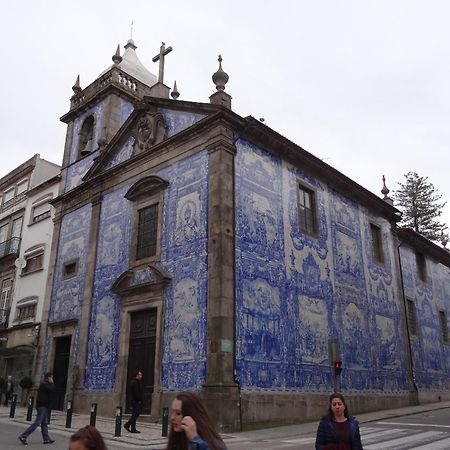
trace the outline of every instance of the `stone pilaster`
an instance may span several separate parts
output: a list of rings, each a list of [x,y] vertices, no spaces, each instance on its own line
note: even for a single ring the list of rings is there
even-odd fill
[[[44,301],[37,349],[33,368],[34,384],[37,387],[42,380],[42,374],[44,370],[43,364],[44,364],[45,347],[48,334],[50,331],[48,327],[49,316],[49,312],[51,304],[54,275],[56,264],[61,226],[61,218],[60,213],[58,210],[53,219],[53,230],[50,256],[49,261],[45,296]]]
[[[73,371],[74,391],[78,391],[78,395],[80,395],[79,391],[83,389],[84,372],[86,363],[86,357],[89,343],[88,338],[91,309],[95,271],[96,253],[100,219],[102,196],[97,194],[92,200],[92,211],[90,232],[87,258],[86,265],[86,273],[84,295],[80,319],[79,320],[79,349],[77,359],[74,363]]]
[[[234,263],[235,259],[234,242],[234,160],[235,150],[230,129],[220,125],[216,130],[216,135],[209,147],[209,188],[208,211],[208,322],[207,374],[203,392],[208,408],[212,416],[222,428],[237,428],[239,424],[239,395],[238,386],[234,379],[235,309],[235,288]]]

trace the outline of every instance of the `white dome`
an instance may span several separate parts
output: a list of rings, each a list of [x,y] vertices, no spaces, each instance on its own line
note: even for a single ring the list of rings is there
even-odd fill
[[[125,51],[122,58],[121,62],[117,64],[113,64],[100,74],[100,77],[110,70],[111,68],[116,66],[131,76],[135,78],[150,87],[157,83],[158,80],[156,76],[149,71],[141,62],[138,58],[135,49],[137,48],[132,39],[130,39],[125,46]]]

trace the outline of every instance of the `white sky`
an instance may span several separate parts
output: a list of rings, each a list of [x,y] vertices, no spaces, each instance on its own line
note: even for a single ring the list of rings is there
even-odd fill
[[[380,196],[382,174],[386,175],[388,187],[392,190],[409,170],[428,178],[450,204],[450,2],[443,0],[340,0],[306,0],[267,2],[250,0],[202,1],[99,0],[68,2],[57,0],[21,0],[2,3],[0,34],[2,45],[0,79],[0,128],[0,178],[36,153],[53,162],[61,163],[65,136],[65,125],[58,120],[68,109],[75,77],[80,74],[82,87],[88,86],[109,64],[118,43],[123,47],[130,35],[130,21],[135,20],[133,35],[140,60],[156,75],[159,67],[150,60],[158,53],[161,40],[175,49],[166,59],[165,83],[171,87],[176,78],[181,100],[207,102],[215,89],[210,77],[218,68],[217,55],[222,53],[224,70],[231,76],[225,90],[233,97],[233,110],[243,116],[264,117],[266,124]],[[450,207],[448,203],[442,220],[450,226]]]

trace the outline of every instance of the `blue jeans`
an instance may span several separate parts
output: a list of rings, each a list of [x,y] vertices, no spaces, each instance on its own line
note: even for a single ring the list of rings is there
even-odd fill
[[[21,434],[21,437],[26,438],[33,432],[34,432],[37,427],[41,427],[42,436],[44,441],[50,440],[48,432],[48,413],[49,409],[45,406],[37,407],[37,413],[35,421]]]

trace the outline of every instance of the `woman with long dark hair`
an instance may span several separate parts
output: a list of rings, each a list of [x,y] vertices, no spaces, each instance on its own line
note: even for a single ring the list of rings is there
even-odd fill
[[[328,412],[320,421],[317,432],[315,446],[315,450],[363,450],[360,436],[359,423],[355,418],[349,415],[348,409],[342,394],[334,393],[329,398],[329,405]]]
[[[219,436],[212,421],[199,397],[191,392],[182,392],[176,396],[172,403],[171,410],[171,424],[167,450],[226,450],[226,446]]]
[[[100,433],[95,427],[91,426],[85,426],[79,430],[70,437],[69,444],[69,450],[107,450],[106,445]]]

